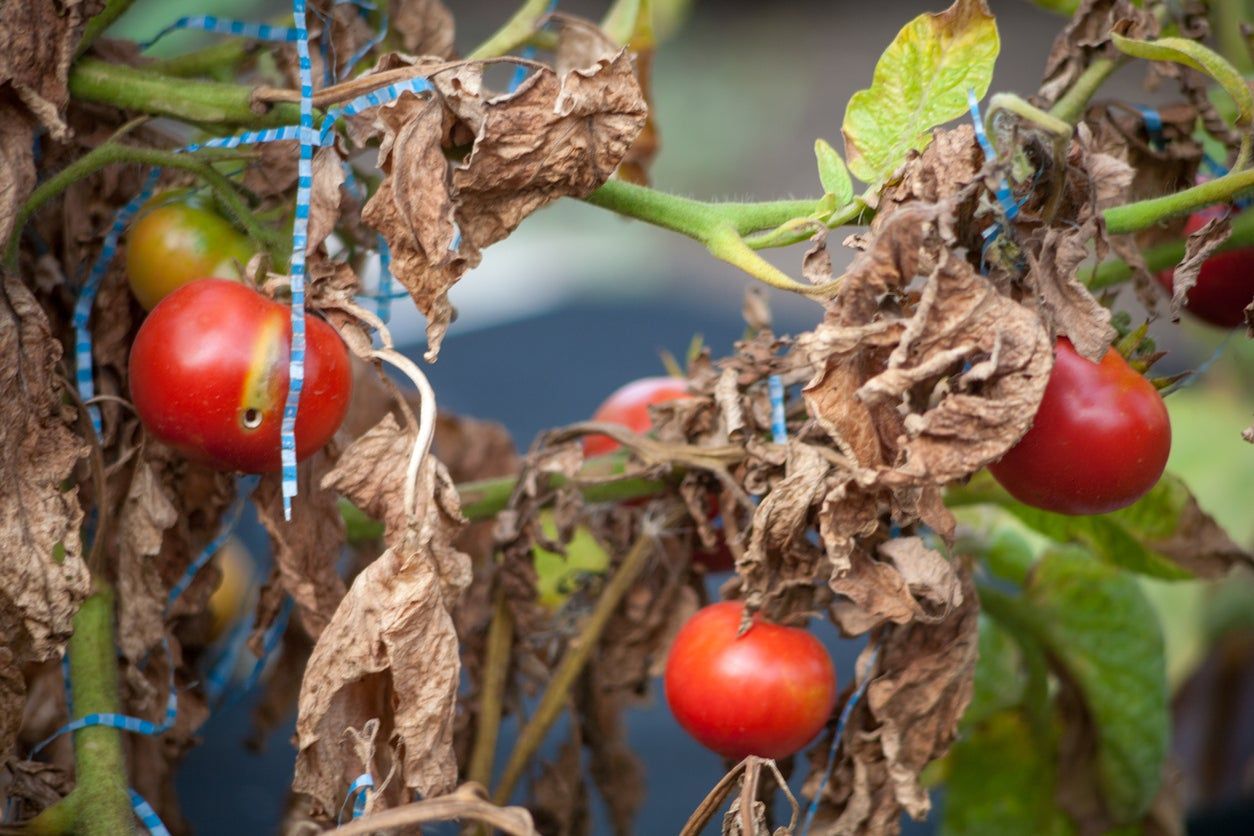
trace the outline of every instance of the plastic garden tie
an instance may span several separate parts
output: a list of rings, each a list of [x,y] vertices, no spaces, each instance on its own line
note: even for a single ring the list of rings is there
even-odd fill
[[[514,93],[527,77],[531,68],[524,64],[518,64],[515,68],[508,87],[508,93]],[[529,60],[533,59],[536,54],[535,46],[525,45],[519,54],[521,58]],[[557,0],[550,0],[545,14],[550,15],[555,11],[557,4]]]
[[[873,678],[872,674],[878,661],[880,649],[877,645],[873,651],[867,667],[868,672],[866,678],[853,693],[843,708],[837,722],[829,750],[825,769],[819,785],[807,809],[805,818],[801,831],[803,835],[808,833],[830,778],[838,750],[843,737],[843,732],[851,715],[853,710],[863,697]]]
[[[282,468],[282,494],[285,520],[291,521],[293,499],[298,491],[296,460],[295,425],[304,380],[306,343],[305,324],[305,263],[312,185],[312,159],[315,140],[312,103],[313,89],[308,37],[305,0],[293,0],[293,16],[298,35],[296,42],[300,83],[300,145],[298,167],[297,196],[293,229],[290,280],[291,301],[290,308],[291,333],[288,369],[288,388],[280,428],[280,448]]]
[[[1163,129],[1163,122],[1160,112],[1151,107],[1139,105],[1132,106],[1141,114],[1149,140],[1150,146],[1155,149],[1160,149],[1164,146]]]
[[[297,41],[298,29],[259,23],[254,23],[208,15],[182,17],[139,46],[141,51],[148,49],[167,35],[178,30],[190,29],[242,37],[260,41],[284,43]]]
[[[371,774],[367,772],[360,775],[353,781],[348,790],[337,816],[337,825],[342,823],[344,811],[350,800],[357,796],[353,804],[351,817],[354,821],[363,814],[368,800],[370,790],[375,786]]]
[[[94,301],[100,285],[117,250],[119,241],[133,217],[149,198],[156,184],[159,170],[154,169],[146,178],[139,194],[118,211],[106,236],[101,252],[93,264],[86,280],[80,289],[74,310],[73,323],[75,334],[76,387],[80,399],[85,405],[95,396],[92,359],[93,355],[91,334],[88,325]],[[103,431],[99,408],[89,404],[87,408],[94,432],[99,437]]]
[[[244,647],[251,629],[250,622],[241,619],[229,634],[222,650],[210,667],[205,683],[205,690],[209,704],[215,704],[226,690]]]
[[[166,606],[168,611],[194,580],[198,573],[222,547],[237,525],[242,514],[246,499],[258,485],[260,477],[255,474],[237,478],[237,495],[225,516],[217,534],[203,549],[187,568],[168,593]]]
[[[61,735],[92,727],[102,726],[149,736],[157,736],[169,730],[177,720],[178,695],[175,687],[173,658],[167,641],[163,639],[162,646],[166,654],[170,672],[168,684],[168,694],[164,716],[161,722],[157,723],[136,717],[114,713],[95,713],[71,721],[58,729],[38,744],[31,750],[30,757],[33,758],[48,745]],[[67,689],[69,681],[68,665],[63,667],[66,677]]]
[[[986,133],[979,101],[973,89],[968,89],[968,102],[975,135],[987,160],[991,162],[997,159],[997,153]],[[996,197],[1007,221],[1012,221],[1019,214],[1020,204],[1016,202],[1005,177],[1001,177],[995,192]],[[1002,223],[995,223],[982,233],[987,243],[991,243],[1002,231]]]
[[[377,238],[377,247],[379,259],[380,271],[377,290],[378,295],[376,312],[380,319],[386,324],[390,318],[391,302],[393,298],[402,298],[401,294],[392,292],[393,278],[390,266],[391,259],[390,250],[385,237],[380,234]],[[403,295],[408,296],[407,290]]]
[[[170,836],[170,832],[165,826],[153,807],[133,789],[128,788],[132,809],[141,823],[151,836]]]
[[[786,417],[784,389],[781,376],[776,373],[768,377],[768,389],[771,408],[771,423],[773,443],[781,445],[787,443]]]
[[[263,641],[262,654],[257,658],[238,691],[234,692],[226,702],[227,705],[232,705],[249,692],[256,685],[278,646],[286,629],[293,606],[293,599],[287,597],[274,621],[264,634]]]

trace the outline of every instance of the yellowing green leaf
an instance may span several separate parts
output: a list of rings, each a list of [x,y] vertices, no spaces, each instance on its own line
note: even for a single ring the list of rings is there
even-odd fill
[[[852,202],[854,195],[853,185],[848,170],[839,154],[829,143],[819,138],[815,143],[815,150],[820,180],[826,194],[831,195],[835,198],[835,208],[841,208]]]
[[[966,113],[969,88],[981,97],[988,91],[1000,45],[996,23],[984,0],[958,0],[943,13],[920,15],[904,27],[877,62],[871,87],[857,92],[849,101],[842,126],[849,170],[863,182],[878,186],[894,172],[912,149],[921,150],[929,143],[931,129]]]
[[[1178,37],[1161,38],[1153,41],[1143,41],[1112,34],[1112,40],[1117,49],[1126,54],[1143,59],[1181,64],[1206,74],[1217,81],[1238,105],[1237,124],[1248,128],[1254,121],[1254,95],[1238,70],[1222,56],[1198,42]]]

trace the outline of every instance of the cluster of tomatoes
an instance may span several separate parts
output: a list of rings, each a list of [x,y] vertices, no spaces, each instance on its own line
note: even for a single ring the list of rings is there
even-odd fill
[[[131,395],[147,431],[193,460],[230,471],[267,472],[279,468],[279,428],[288,385],[290,322],[288,308],[239,281],[252,247],[229,222],[184,195],[168,194],[151,202],[128,238],[128,274],[137,300],[151,311],[140,328],[130,358]],[[1065,338],[1058,341],[1050,379],[1031,430],[989,470],[1018,501],[1063,514],[1102,514],[1128,505],[1144,495],[1161,477],[1171,445],[1168,414],[1157,389],[1112,349],[1097,364],[1079,355]],[[836,677],[825,647],[806,630],[768,623],[756,615],[742,634],[743,604],[725,601],[702,609],[685,624],[672,645],[665,672],[666,698],[679,723],[707,748],[728,757],[784,757],[805,746],[828,722],[836,700]],[[344,418],[352,391],[348,350],[332,328],[316,316],[308,319],[305,376],[296,425],[298,460],[326,445]],[[1234,328],[1254,296],[1253,248],[1221,253],[1206,261],[1186,308],[1207,322]],[[648,433],[651,405],[690,395],[683,380],[665,377],[639,380],[620,388],[596,412],[593,419]],[[552,610],[562,607],[574,575],[607,570],[608,558],[589,534],[570,543],[566,558],[536,549],[541,602]],[[734,562],[725,542],[693,553],[694,561],[710,571],[728,571]],[[584,451],[589,458],[614,452],[619,443],[604,435],[585,437]],[[1206,217],[1191,218],[1188,230],[1200,228]],[[710,507],[710,520],[718,522],[717,502]]]

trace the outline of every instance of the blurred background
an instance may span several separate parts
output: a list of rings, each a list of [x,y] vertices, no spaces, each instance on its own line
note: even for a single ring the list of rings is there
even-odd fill
[[[697,332],[719,357],[742,331],[741,301],[751,279],[710,257],[694,242],[568,199],[527,218],[515,235],[485,251],[484,261],[451,294],[460,314],[430,375],[444,409],[502,421],[524,450],[538,430],[586,418],[612,389],[635,377],[662,373],[659,351],[681,355]],[[912,16],[944,8],[946,0],[857,2],[722,2],[696,2],[661,47],[655,65],[655,111],[663,145],[651,171],[655,186],[703,198],[762,199],[819,194],[812,149],[817,136],[842,149],[840,123],[848,96],[869,83],[877,55]],[[1180,686],[1177,743],[1192,792],[1191,834],[1254,833],[1249,801],[1254,780],[1249,757],[1254,747],[1254,679],[1250,672],[1254,612],[1248,578],[1229,583],[1223,609],[1201,584],[1147,584],[1163,614],[1172,682]],[[1244,545],[1254,545],[1254,451],[1238,438],[1254,412],[1254,353],[1248,340],[1187,322],[1181,328],[1159,321],[1151,331],[1169,353],[1162,373],[1205,367],[1205,373],[1168,399],[1175,437],[1170,467],[1186,479],[1204,505]],[[292,769],[291,722],[270,736],[264,751],[243,755],[251,702],[247,699],[213,717],[180,772],[184,813],[200,833],[264,833],[276,829]],[[639,826],[641,833],[675,833],[723,772],[721,762],[681,732],[659,700],[657,706],[629,715],[630,741],[646,761],[650,791]],[[1003,47],[992,89],[1031,94],[1062,19],[1023,0],[989,0],[999,24]],[[111,34],[143,40],[183,14],[211,13],[260,20],[282,13],[287,3],[240,0],[139,0]],[[514,11],[516,3],[451,0],[462,51],[481,41]],[[819,309],[809,301],[770,291],[777,331],[794,333],[816,323]],[[422,319],[407,300],[393,304],[392,329],[411,357],[422,355]],[[1139,103],[1158,100],[1140,87],[1141,72],[1130,67],[1107,86],[1105,95]],[[827,626],[815,627],[832,649],[842,684],[850,680],[859,643],[839,640]],[[181,32],[159,43],[153,54],[173,54],[205,42],[204,37]],[[802,247],[767,253],[778,266],[798,276]],[[609,2],[569,1],[560,10],[599,19]],[[265,538],[251,521],[243,533],[261,561]],[[906,823],[906,833],[932,833],[935,826]],[[1224,744],[1219,763],[1207,747],[1218,737]],[[1204,768],[1187,761],[1204,750],[1210,760]],[[1120,306],[1142,315],[1129,293]],[[1220,634],[1222,652],[1207,653]]]

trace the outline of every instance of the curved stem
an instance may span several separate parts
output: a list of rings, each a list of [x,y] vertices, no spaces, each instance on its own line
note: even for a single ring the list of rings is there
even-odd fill
[[[1230,201],[1245,191],[1254,188],[1254,168],[1234,172],[1176,193],[1108,209],[1103,213],[1108,233],[1123,234],[1140,231],[1172,216],[1182,215],[1209,205]]]
[[[520,9],[496,32],[471,52],[467,57],[473,60],[500,56],[509,53],[525,42],[534,32],[538,22],[547,12],[549,0],[526,0]]]
[[[89,836],[102,836],[133,832],[133,817],[127,788],[125,759],[119,730],[103,726],[94,726],[74,732],[76,791],[79,795],[76,809],[84,815],[75,816],[75,832]],[[122,713],[118,692],[118,672],[114,642],[114,597],[108,585],[97,578],[94,590],[75,616],[69,646],[73,703],[78,717],[96,713]]]
[[[1124,58],[1098,58],[1089,65],[1071,87],[1048,111],[1049,115],[1073,125],[1079,122],[1089,101],[1105,81],[1123,64]]]
[[[109,105],[132,111],[172,117],[186,122],[253,127],[265,127],[298,123],[299,107],[288,102],[268,107],[254,101],[252,88],[245,85],[193,80],[166,76],[147,68],[136,68],[85,57],[73,66],[69,79],[70,94],[80,100]]]
[[[75,50],[75,58],[80,57],[93,45],[97,38],[123,14],[130,8],[135,0],[108,0],[104,9],[91,19],[85,26],[82,38]]]
[[[489,626],[485,652],[484,669],[474,746],[467,771],[467,780],[486,786],[490,783],[503,708],[503,696],[508,677],[513,636],[513,620],[503,588],[497,587],[492,618]]]
[[[470,521],[489,519],[505,508],[516,484],[516,477],[510,476],[458,484],[458,489],[462,514]],[[625,476],[621,478],[576,485],[586,501],[594,503],[644,498],[666,492],[672,487],[671,481]],[[547,487],[555,490],[570,484],[572,480],[560,474],[548,474]],[[671,478],[676,481],[682,474],[676,471]],[[618,463],[618,472],[622,472],[623,457]]]

